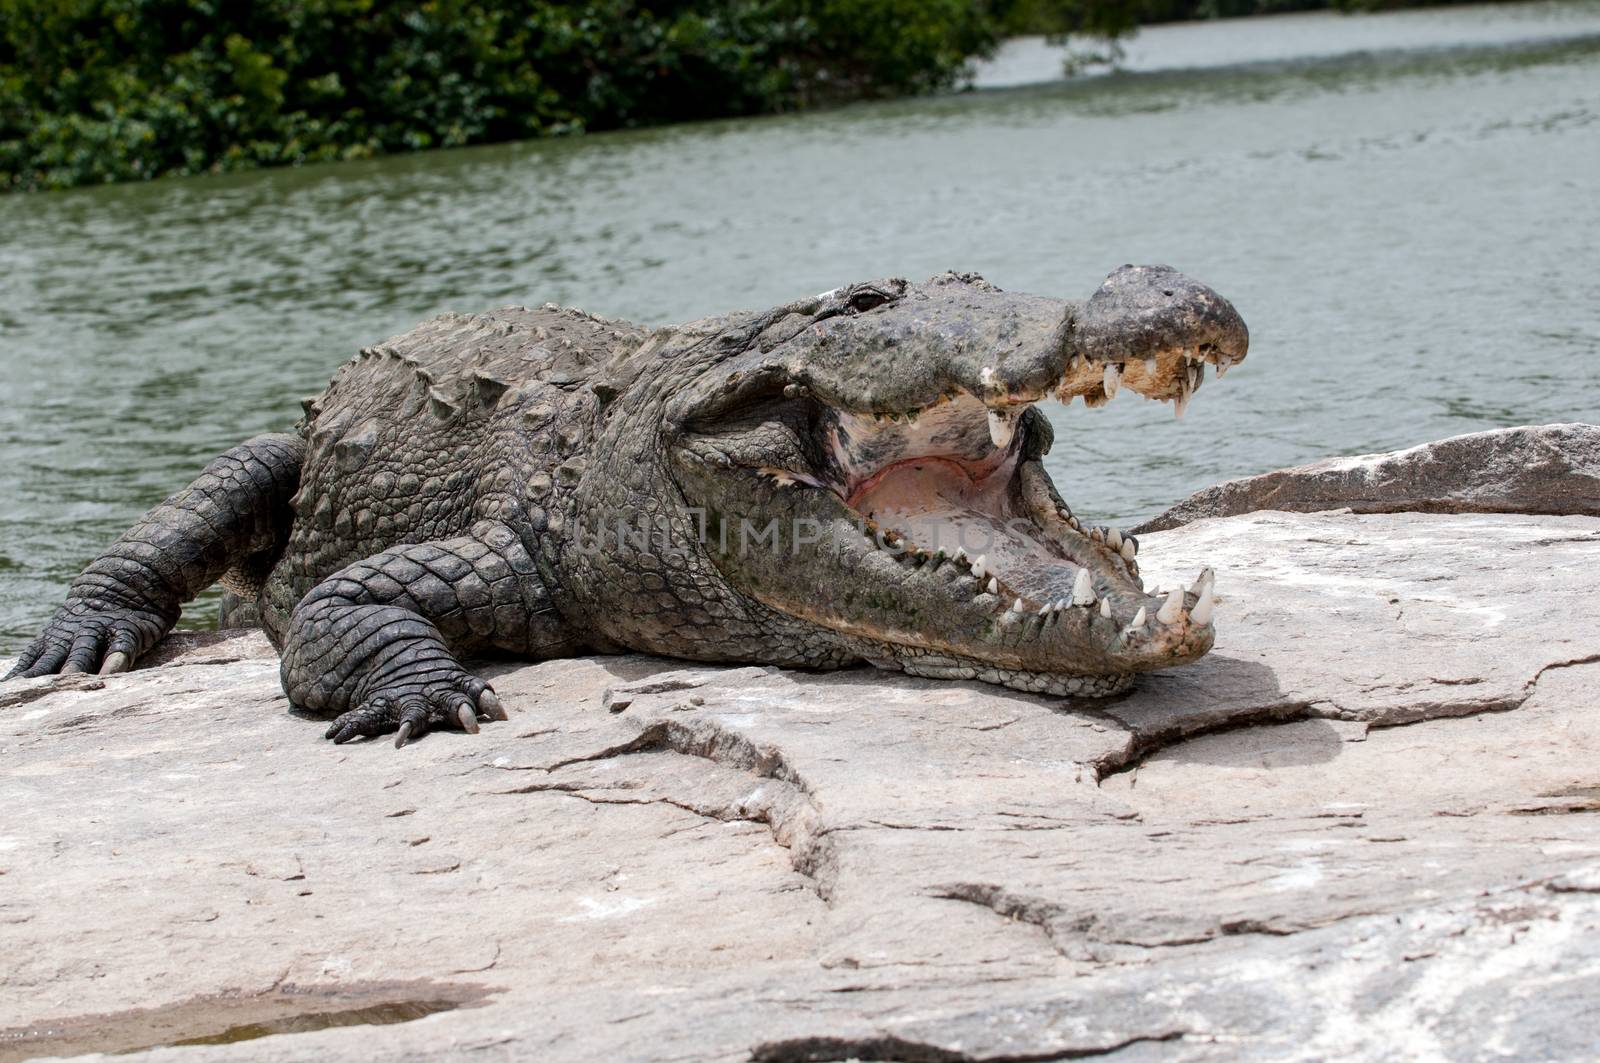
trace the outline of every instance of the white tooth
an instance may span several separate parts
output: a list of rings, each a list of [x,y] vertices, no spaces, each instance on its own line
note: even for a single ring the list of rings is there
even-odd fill
[[[1100,527],[1095,527],[1090,531],[1089,536],[1092,541],[1099,543],[1104,541],[1104,530]]]
[[[981,580],[986,575],[986,557],[980,554],[976,559],[971,562],[970,572],[976,578]]]
[[[1081,530],[1081,524],[1077,518],[1069,514],[1067,518],[1067,522],[1071,528],[1075,531]]]
[[[1136,548],[1135,541],[1131,538],[1125,538],[1122,543],[1120,550],[1121,556],[1128,562],[1132,562],[1136,555]]]
[[[1141,605],[1130,624],[1130,628],[1142,628],[1146,622],[1147,618],[1147,613],[1145,608]]]
[[[1144,359],[1144,367],[1147,374],[1153,376],[1157,373],[1159,364],[1157,358],[1151,357]]]
[[[989,594],[998,594],[998,584],[996,578],[990,578],[986,588]]]
[[[1190,365],[1189,378],[1191,390],[1195,391],[1199,390],[1204,381],[1206,363],[1202,361]]]
[[[953,556],[955,561],[963,562],[967,562],[968,559],[964,548],[958,546]]]
[[[1165,602],[1158,611],[1156,619],[1165,624],[1174,624],[1181,618],[1182,614],[1184,595],[1183,588],[1179,587],[1171,590]]]
[[[1232,359],[1226,356],[1219,355],[1216,365],[1216,376],[1220,379],[1224,376],[1226,372],[1233,364]]]
[[[1206,587],[1214,584],[1215,578],[1214,570],[1209,567],[1203,569],[1189,589],[1193,593],[1198,594]]]
[[[1108,545],[1114,550],[1120,551],[1124,540],[1120,530],[1113,526],[1108,528],[1106,540]]]
[[[1116,395],[1121,383],[1121,367],[1113,363],[1106,365],[1103,378],[1103,389],[1107,397],[1111,398]]]
[[[987,415],[989,432],[992,441],[997,448],[1003,449],[1009,446],[1014,434],[1014,425],[1009,415],[996,410],[990,410]]]
[[[1191,622],[1197,626],[1202,626],[1210,622],[1213,610],[1214,600],[1213,585],[1208,582],[1199,593],[1199,599],[1190,614]]]
[[[1011,611],[1020,615],[1024,610],[1023,603],[1021,598],[1016,598],[1011,607]]]
[[[1051,603],[1048,602],[1038,608],[1037,615],[1041,617],[1041,618],[1048,617],[1052,611]]]
[[[1109,599],[1100,599],[1099,607],[1099,611],[1102,618],[1109,618],[1111,614]]]
[[[1176,419],[1182,419],[1190,398],[1190,393],[1186,386],[1180,392],[1179,396],[1174,401]]]
[[[1073,595],[1073,604],[1087,606],[1095,603],[1095,596],[1090,576],[1086,569],[1080,568],[1074,584]]]

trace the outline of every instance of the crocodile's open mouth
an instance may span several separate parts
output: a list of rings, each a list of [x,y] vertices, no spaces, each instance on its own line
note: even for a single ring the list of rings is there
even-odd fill
[[[822,482],[863,519],[864,526],[910,556],[942,557],[967,563],[984,582],[983,591],[998,596],[1015,612],[1051,617],[1071,605],[1097,605],[1102,616],[1110,616],[1115,598],[1144,597],[1137,559],[1138,541],[1113,527],[1085,527],[1056,492],[1037,457],[1048,447],[1049,425],[1033,406],[1047,394],[977,397],[963,390],[920,409],[892,414],[856,414],[833,409],[828,433],[829,473]],[[1231,362],[1214,349],[1177,350],[1128,366],[1075,360],[1051,393],[1066,402],[1081,396],[1090,407],[1102,406],[1125,386],[1139,394],[1173,403],[1179,417],[1212,366],[1220,377]],[[1209,620],[1211,598],[1207,596],[1198,623]]]
[[[1110,647],[1131,651],[1157,643],[1168,653],[1209,630],[1213,608],[1213,573],[1207,568],[1189,588],[1167,587],[1162,594],[1148,594],[1139,572],[1137,539],[1111,526],[1085,526],[1055,490],[1038,457],[1044,448],[1034,434],[1049,433],[1048,422],[1032,407],[1043,395],[1008,395],[999,403],[962,392],[920,410],[866,417],[839,411],[829,440],[836,471],[830,485],[886,550],[898,552],[909,565],[964,565],[972,579],[974,604],[1000,613],[1000,621],[1038,630],[1073,621]],[[1054,390],[1057,398],[1083,397],[1090,407],[1102,406],[1125,385],[1135,392],[1172,402],[1180,417],[1210,366],[1224,373],[1230,363],[1215,351],[1193,349],[1121,367],[1077,360]]]
[[[1099,407],[1125,390],[1174,405],[1179,416],[1211,371],[1221,375],[1246,353],[1247,335],[1234,310],[1212,292],[1163,267],[1123,267],[1082,310],[1034,297],[1003,297],[957,277],[948,300],[878,304],[876,289],[853,316],[814,319],[776,352],[752,357],[711,384],[684,419],[678,444],[686,496],[716,525],[710,555],[727,582],[763,605],[831,632],[850,653],[925,677],[981,679],[1039,693],[1104,695],[1125,689],[1135,673],[1193,661],[1213,645],[1214,575],[1206,569],[1190,585],[1147,589],[1140,572],[1139,542],[1116,529],[1085,524],[1058,494],[1041,461],[1054,439],[1051,424],[1035,405],[1049,398]],[[974,308],[1001,297],[1013,300],[986,317]]]
[[[762,500],[761,514],[786,512],[813,527],[771,540],[776,556],[765,564],[742,542],[738,560],[728,558],[724,569],[747,593],[772,606],[848,635],[888,644],[878,660],[915,674],[945,678],[978,678],[1037,692],[1104,695],[1124,688],[1135,673],[1203,655],[1212,643],[1213,575],[1208,568],[1189,586],[1147,591],[1139,571],[1139,542],[1115,528],[1085,525],[1058,494],[1040,460],[1053,432],[1035,403],[1052,397],[1100,406],[1122,388],[1174,404],[1180,414],[1210,367],[1225,371],[1228,361],[1215,350],[1176,350],[1131,367],[1074,359],[1055,386],[1031,394],[955,391],[917,409],[895,412],[855,412],[788,392],[804,411],[756,416],[766,433],[780,423],[804,430],[807,445],[780,451],[804,459],[761,465],[757,473],[772,494]]]

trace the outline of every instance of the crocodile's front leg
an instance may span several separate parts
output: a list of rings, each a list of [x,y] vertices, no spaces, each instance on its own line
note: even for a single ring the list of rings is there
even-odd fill
[[[174,626],[183,605],[219,579],[242,594],[253,594],[285,542],[292,518],[290,502],[299,482],[305,444],[297,435],[261,435],[233,448],[211,462],[194,482],[150,511],[73,581],[66,602],[55,612],[41,633],[21,654],[7,678],[99,670],[102,674],[126,670]]]
[[[506,713],[487,683],[463,669],[457,657],[496,650],[550,657],[564,644],[560,621],[519,537],[506,525],[485,520],[465,536],[429,543],[399,546],[348,566],[318,585],[297,606],[289,622],[280,671],[291,702],[305,710],[337,715],[325,736],[337,743],[398,730],[397,747],[441,725],[476,733],[478,715],[504,721]]]

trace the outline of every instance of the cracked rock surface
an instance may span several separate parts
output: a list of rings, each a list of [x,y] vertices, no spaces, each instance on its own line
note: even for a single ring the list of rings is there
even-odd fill
[[[487,668],[512,718],[475,736],[440,734],[397,752],[387,742],[324,745],[318,722],[289,713],[270,648],[259,634],[174,637],[149,664],[125,676],[30,679],[0,687],[0,1060],[231,1038],[234,1042],[151,1050],[157,1059],[567,1059],[1016,1061],[1058,1059],[1587,1058],[1600,1034],[1600,671],[1600,519],[1582,516],[1264,512],[1196,523],[1147,538],[1152,584],[1218,568],[1217,648],[1193,667],[1147,676],[1123,699],[1075,702],[865,670],[819,675],[616,656]]]

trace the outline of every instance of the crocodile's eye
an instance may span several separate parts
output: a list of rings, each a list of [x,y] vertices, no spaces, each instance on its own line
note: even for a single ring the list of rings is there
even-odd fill
[[[849,300],[849,305],[852,311],[859,313],[869,311],[890,301],[890,296],[875,289],[862,289],[852,294]]]

